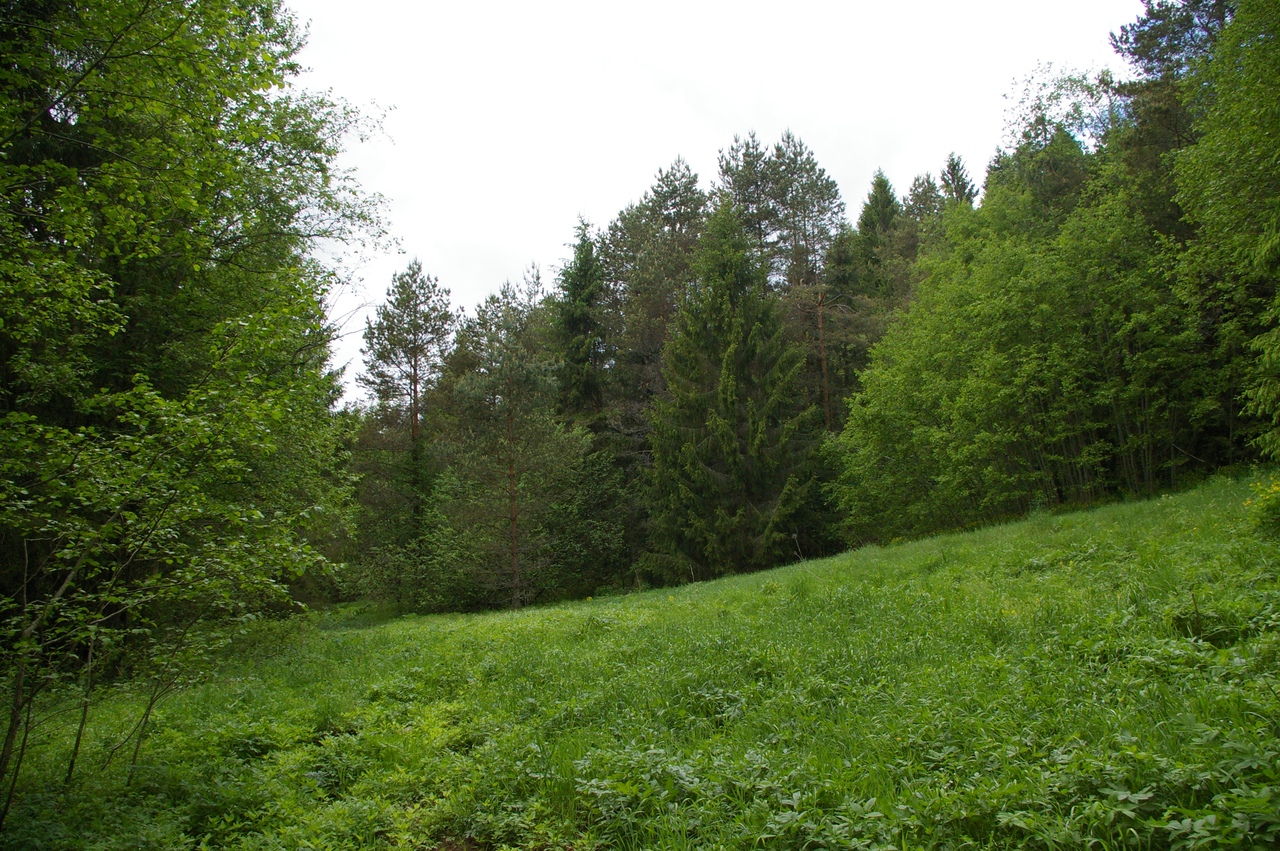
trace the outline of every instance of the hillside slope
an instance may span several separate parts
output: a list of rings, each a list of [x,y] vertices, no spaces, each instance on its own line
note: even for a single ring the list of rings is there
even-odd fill
[[[1217,479],[1189,493],[855,553],[713,583],[516,613],[399,619],[370,625],[348,610],[264,625],[224,664],[217,679],[163,703],[133,786],[125,790],[119,761],[95,774],[107,748],[137,715],[140,699],[123,691],[95,711],[81,784],[67,793],[57,790],[74,727],[70,714],[44,726],[2,844],[7,847],[455,848],[753,848],[1082,847],[1250,847],[1280,842],[1280,547],[1251,530],[1244,512],[1247,482]]]

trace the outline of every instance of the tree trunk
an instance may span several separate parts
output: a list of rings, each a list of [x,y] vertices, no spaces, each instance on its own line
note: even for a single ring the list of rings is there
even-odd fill
[[[32,695],[28,697],[27,701],[25,717],[23,725],[23,733],[21,745],[18,751],[18,756],[14,763],[14,771],[6,795],[3,806],[0,810],[0,828],[2,828],[10,809],[18,778],[18,773],[24,758],[31,726],[31,717],[33,705]]]
[[[18,732],[23,720],[23,711],[29,699],[25,693],[25,679],[26,667],[25,660],[20,658],[14,675],[13,698],[11,703],[9,723],[3,746],[0,750],[0,779],[6,777],[12,758]],[[8,811],[8,800],[0,812],[0,828],[2,828]],[[21,766],[21,760],[13,763],[13,776],[15,781]]]
[[[412,490],[411,507],[414,535],[422,534],[421,521],[423,511],[422,495],[421,457],[419,424],[420,412],[419,407],[420,385],[419,367],[415,356],[411,367],[410,384],[410,462],[411,466],[410,481]]]
[[[81,713],[77,731],[68,764],[64,785],[69,786],[72,780],[87,721],[90,703],[90,696],[92,685],[92,672],[93,658],[96,641],[91,639],[86,660],[84,685],[81,700]]]

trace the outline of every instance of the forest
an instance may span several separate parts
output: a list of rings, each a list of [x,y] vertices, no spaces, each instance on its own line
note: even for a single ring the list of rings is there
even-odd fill
[[[1042,79],[1021,106],[1016,147],[995,151],[980,185],[955,154],[901,193],[879,172],[853,215],[812,151],[790,131],[771,144],[748,132],[722,148],[710,188],[680,159],[658,172],[654,184],[606,225],[578,222],[572,257],[545,282],[536,268],[466,314],[450,304],[447,290],[416,261],[396,277],[365,333],[364,406],[353,412],[350,454],[355,507],[333,594],[376,597],[421,612],[522,605],[716,577],[834,553],[847,547],[981,525],[1042,510],[1158,493],[1216,468],[1258,458],[1276,446],[1273,319],[1278,195],[1274,15],[1225,3],[1157,3],[1112,41],[1134,72],[1121,83],[1108,74]]]
[[[252,623],[357,600],[418,614],[512,609],[690,583],[1020,518],[1159,495],[1280,453],[1280,6],[1268,0],[1146,0],[1144,15],[1111,36],[1129,72],[1043,78],[1018,114],[1018,139],[980,167],[953,155],[899,188],[878,172],[861,200],[849,206],[810,148],[790,131],[772,142],[749,131],[724,142],[716,175],[697,175],[678,158],[609,223],[565,223],[573,255],[544,278],[536,266],[474,307],[457,306],[425,257],[396,274],[363,332],[362,402],[343,406],[328,306],[343,273],[318,246],[379,242],[385,211],[337,161],[370,122],[348,103],[296,87],[303,31],[279,0],[13,0],[0,15],[0,792],[0,830],[19,784],[29,740],[51,705],[77,719],[64,782],[87,770],[81,742],[99,695],[122,682],[144,689],[141,710],[105,759],[137,767],[158,705],[202,680],[210,661]],[[1264,523],[1280,523],[1280,485],[1261,483],[1253,504]]]

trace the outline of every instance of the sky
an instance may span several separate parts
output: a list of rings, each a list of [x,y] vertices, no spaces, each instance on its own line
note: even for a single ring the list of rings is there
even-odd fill
[[[1109,34],[1140,15],[1141,0],[971,0],[912,0],[779,3],[648,0],[644,2],[456,2],[392,0],[285,0],[309,33],[299,86],[329,92],[381,119],[381,131],[363,141],[352,138],[340,163],[353,170],[366,191],[383,195],[390,234],[399,243],[354,259],[351,281],[336,297],[332,317],[342,328],[334,363],[345,367],[351,399],[365,318],[382,299],[392,276],[415,258],[451,292],[455,306],[472,307],[507,280],[518,281],[531,264],[538,264],[548,285],[568,256],[579,216],[601,228],[651,186],[657,171],[682,156],[709,188],[716,174],[718,152],[749,131],[771,146],[787,128],[803,140],[840,188],[850,220],[856,218],[876,169],[883,169],[901,195],[920,172],[937,173],[952,150],[961,156],[979,185],[1029,79],[1055,73],[1123,67],[1109,46]]]

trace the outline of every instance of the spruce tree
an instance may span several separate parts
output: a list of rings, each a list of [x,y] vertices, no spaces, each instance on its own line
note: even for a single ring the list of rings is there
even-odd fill
[[[945,203],[945,197],[930,173],[915,176],[903,204],[903,212],[918,224],[941,213]]]
[[[588,223],[580,219],[573,258],[560,272],[555,330],[560,351],[558,371],[561,413],[569,419],[585,423],[594,429],[599,427],[603,403],[603,372],[606,353],[599,310],[604,291],[604,273]]]
[[[872,249],[879,247],[902,211],[902,207],[896,196],[892,185],[882,170],[878,170],[873,177],[872,186],[862,208],[857,224],[858,232]]]
[[[893,261],[895,257],[894,233],[903,215],[903,209],[892,185],[882,170],[877,170],[857,221],[857,241],[860,275],[868,292],[881,299],[891,299],[895,294]]]
[[[972,182],[961,158],[953,152],[949,155],[941,175],[942,190],[946,200],[972,206],[977,195],[977,189]]]
[[[669,392],[655,404],[652,415],[652,467],[650,471],[651,541],[669,578],[696,580],[772,566],[792,552],[795,521],[811,479],[803,470],[808,449],[808,410],[797,410],[797,380],[803,357],[784,337],[776,300],[767,290],[764,270],[753,260],[749,238],[733,209],[723,204],[711,218],[700,246],[696,279],[679,309],[671,338],[664,352],[664,374]]]

